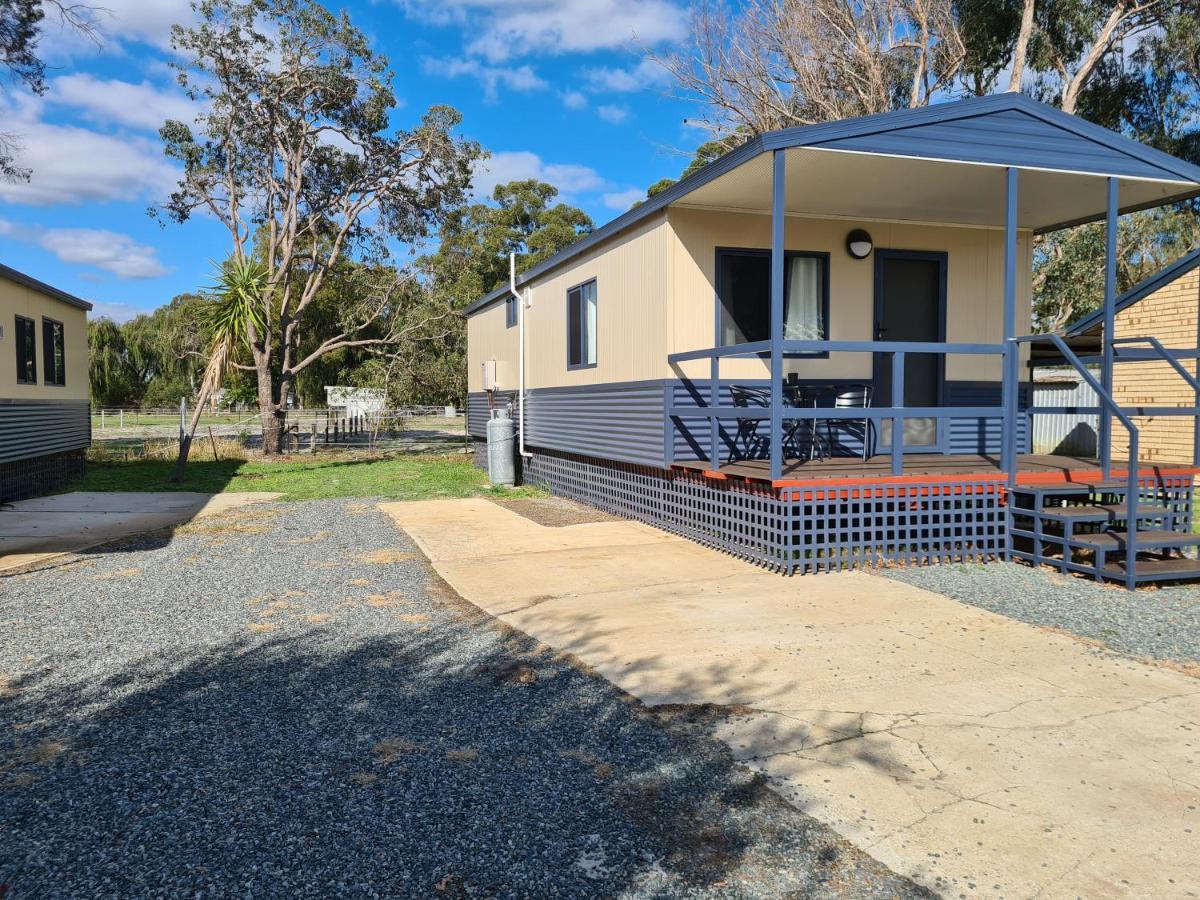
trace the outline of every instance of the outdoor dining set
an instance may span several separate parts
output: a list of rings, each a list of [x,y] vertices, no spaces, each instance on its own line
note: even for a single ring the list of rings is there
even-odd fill
[[[863,461],[868,459],[874,454],[876,438],[874,425],[868,417],[814,420],[785,419],[783,423],[783,445],[785,457],[803,460],[817,460],[845,454],[848,448],[860,443]],[[867,384],[800,384],[796,378],[790,378],[783,385],[784,405],[795,408],[868,409],[871,405],[873,387]],[[744,459],[760,458],[768,452],[770,441],[765,418],[737,418],[737,430],[733,440],[735,452]],[[748,408],[771,408],[771,389],[767,387],[733,384],[730,388],[733,406]],[[845,445],[838,439],[844,436],[853,442]]]

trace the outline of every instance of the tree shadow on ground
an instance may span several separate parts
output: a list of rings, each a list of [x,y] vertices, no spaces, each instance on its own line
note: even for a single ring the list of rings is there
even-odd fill
[[[710,738],[665,722],[619,691],[517,632],[481,641],[473,612],[460,607],[453,613],[465,626],[401,632],[351,641],[319,623],[274,641],[236,640],[198,648],[180,660],[150,654],[100,683],[72,682],[40,672],[0,687],[7,747],[0,757],[0,880],[14,895],[177,894],[214,890],[252,894],[383,893],[410,896],[646,896],[690,890],[740,896],[843,896],[877,892],[889,896],[927,896],[777,797]],[[480,643],[465,655],[462,641]]]

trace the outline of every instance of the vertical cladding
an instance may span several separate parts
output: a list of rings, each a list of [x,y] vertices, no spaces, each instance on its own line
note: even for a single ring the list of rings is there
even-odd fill
[[[527,480],[565,496],[614,513],[637,519],[784,573],[835,571],[892,563],[919,565],[943,562],[985,561],[1001,557],[1007,547],[1003,481],[776,490],[759,485],[709,480],[698,474],[610,462],[577,455],[536,451],[525,467]]]

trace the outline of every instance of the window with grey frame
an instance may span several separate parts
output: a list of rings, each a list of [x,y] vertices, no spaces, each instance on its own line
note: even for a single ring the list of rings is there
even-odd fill
[[[31,319],[17,315],[15,319],[16,379],[19,384],[37,384],[36,349],[36,329],[35,322]]]
[[[721,248],[717,254],[717,282],[719,305],[718,340],[720,347],[769,340],[771,336],[770,321],[770,254],[769,250]],[[788,340],[827,340],[829,305],[829,253],[813,251],[786,251],[784,270],[784,310],[783,339]]]
[[[44,385],[64,386],[66,382],[65,357],[65,335],[63,323],[43,316],[42,322],[43,336]]]
[[[596,280],[594,279],[571,288],[567,292],[567,322],[568,368],[573,369],[593,367],[597,362],[597,289]]]
[[[516,326],[518,322],[518,303],[517,298],[510,294],[506,299],[505,304],[505,314],[506,328],[510,328]]]

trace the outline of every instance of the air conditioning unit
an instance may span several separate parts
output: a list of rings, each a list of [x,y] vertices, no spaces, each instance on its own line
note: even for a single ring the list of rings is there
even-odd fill
[[[495,391],[499,389],[497,374],[497,363],[495,359],[482,361],[483,386],[485,391]]]

